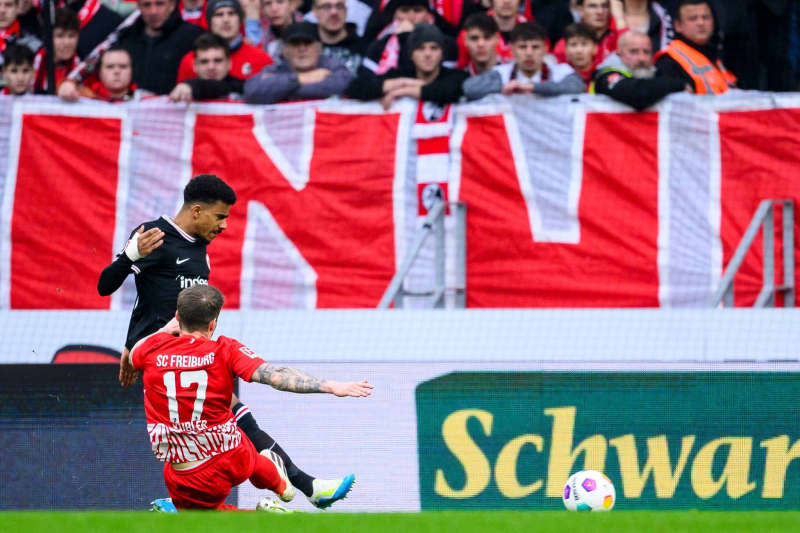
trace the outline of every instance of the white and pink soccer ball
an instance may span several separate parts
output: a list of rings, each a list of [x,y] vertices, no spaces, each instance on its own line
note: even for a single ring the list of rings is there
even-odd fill
[[[575,473],[567,480],[562,497],[565,507],[571,511],[610,511],[614,506],[616,499],[615,489],[610,479],[600,472],[592,470],[586,470]]]

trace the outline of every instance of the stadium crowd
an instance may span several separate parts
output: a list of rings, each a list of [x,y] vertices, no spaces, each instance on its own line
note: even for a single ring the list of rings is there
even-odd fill
[[[52,17],[43,17],[45,0],[0,0],[0,41],[4,94],[56,94],[65,101],[91,98],[116,102],[162,94],[176,102],[223,100],[263,104],[337,96],[363,100],[379,100],[387,109],[396,98],[409,97],[441,105],[480,98],[493,93],[547,96],[588,92],[604,94],[638,109],[645,109],[673,91],[716,95],[733,88],[789,92],[800,88],[800,2],[791,0],[355,0],[139,0],[106,5],[99,0],[52,0]],[[52,60],[43,44],[52,33]],[[48,62],[54,67],[48,77]]]

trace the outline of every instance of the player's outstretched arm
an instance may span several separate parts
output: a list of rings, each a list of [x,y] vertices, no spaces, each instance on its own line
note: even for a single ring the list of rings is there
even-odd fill
[[[254,372],[250,380],[268,385],[278,390],[299,393],[327,393],[342,397],[348,396],[355,397],[368,397],[374,387],[365,380],[358,382],[342,382],[320,379],[309,375],[297,369],[289,367],[280,367],[263,362]]]
[[[97,284],[98,293],[102,296],[108,296],[117,290],[122,284],[131,271],[131,265],[136,261],[150,254],[163,243],[164,232],[158,228],[151,228],[145,232],[142,224],[127,243],[124,251],[107,267],[101,273]]]

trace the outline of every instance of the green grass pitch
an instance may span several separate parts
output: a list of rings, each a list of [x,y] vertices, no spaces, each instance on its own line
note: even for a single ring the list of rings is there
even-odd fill
[[[200,513],[160,514],[143,512],[0,512],[0,533],[84,533],[88,532],[141,533],[191,533],[207,531],[222,533],[232,532],[295,533],[387,533],[391,532],[424,533],[456,532],[465,533],[525,532],[530,533],[644,533],[735,533],[800,532],[800,512],[714,512],[680,511],[655,512],[643,511],[613,511],[609,513],[569,513],[565,511],[533,512],[441,512],[362,514],[340,513],[301,513],[290,515],[276,515],[265,513]]]

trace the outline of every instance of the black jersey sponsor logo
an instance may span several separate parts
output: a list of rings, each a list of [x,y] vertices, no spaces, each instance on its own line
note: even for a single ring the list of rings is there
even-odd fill
[[[181,289],[187,288],[199,284],[208,285],[208,280],[204,278],[199,276],[192,278],[187,277],[180,275],[175,277],[179,282]]]

